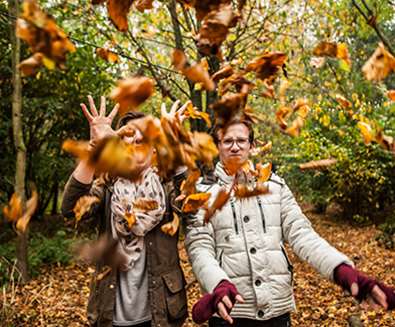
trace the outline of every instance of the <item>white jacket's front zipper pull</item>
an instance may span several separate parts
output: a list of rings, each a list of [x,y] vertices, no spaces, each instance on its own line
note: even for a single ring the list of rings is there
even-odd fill
[[[237,217],[235,207],[234,201],[232,200],[230,201],[233,215],[234,225],[235,229],[235,233],[238,234],[238,228]]]
[[[257,201],[259,208],[262,222],[263,226],[264,233],[266,233],[266,229],[265,218],[262,206],[262,203],[260,197],[257,197]]]

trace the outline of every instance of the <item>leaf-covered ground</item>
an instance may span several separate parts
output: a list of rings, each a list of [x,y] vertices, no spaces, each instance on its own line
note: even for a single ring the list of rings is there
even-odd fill
[[[44,269],[39,277],[31,281],[27,285],[10,289],[7,294],[0,297],[3,302],[2,322],[0,326],[48,326],[87,326],[85,315],[89,280],[93,272],[92,268],[78,265],[71,265],[67,267],[53,267]],[[309,265],[300,261],[293,253],[289,251],[295,270],[295,295],[297,306],[297,312],[292,315],[293,326],[348,326],[350,319],[354,321],[362,320],[363,326],[395,326],[395,317],[394,313],[367,311],[360,311],[357,304],[349,297],[344,295],[338,287],[320,277]],[[391,285],[395,285],[395,252],[378,246],[374,239],[378,231],[373,227],[356,228],[342,223],[337,223],[325,217],[307,213],[317,231],[331,243],[352,258],[360,270],[376,276]],[[186,257],[185,250],[181,247],[181,259],[186,274],[190,307],[199,298],[200,294],[199,288],[192,274],[191,269]],[[195,326],[189,319],[185,326]],[[9,322],[5,322],[4,316],[12,317]]]

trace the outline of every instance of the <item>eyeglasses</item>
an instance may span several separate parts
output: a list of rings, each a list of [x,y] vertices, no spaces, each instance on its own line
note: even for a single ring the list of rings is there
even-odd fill
[[[247,138],[240,138],[234,139],[230,138],[226,138],[221,141],[224,147],[228,149],[229,149],[236,143],[239,148],[241,149],[247,147],[249,144],[249,139]]]

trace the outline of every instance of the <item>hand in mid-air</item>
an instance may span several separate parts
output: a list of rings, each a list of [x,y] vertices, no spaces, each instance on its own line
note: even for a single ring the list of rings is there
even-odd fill
[[[97,110],[93,98],[90,96],[88,96],[90,110],[88,110],[85,104],[81,103],[81,107],[84,114],[89,123],[90,129],[90,144],[92,147],[96,146],[99,141],[103,138],[116,135],[116,133],[111,126],[112,122],[118,111],[119,105],[115,105],[114,107],[108,116],[106,116],[106,101],[104,96],[101,96],[100,106],[99,113]]]
[[[180,123],[184,123],[183,122],[187,117],[187,115],[185,115],[185,111],[187,107],[191,104],[190,100],[180,107],[180,100],[176,100],[178,101],[175,101],[171,108],[169,112],[167,112],[166,105],[165,103],[162,103],[161,108],[161,116],[171,121],[175,119],[179,120]]]

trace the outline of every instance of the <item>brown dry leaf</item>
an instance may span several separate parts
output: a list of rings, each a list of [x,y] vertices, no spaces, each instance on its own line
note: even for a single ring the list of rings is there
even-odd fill
[[[108,49],[104,48],[97,48],[96,51],[97,55],[106,61],[110,62],[111,63],[115,63],[119,61],[119,58],[117,54]]]
[[[173,219],[172,221],[161,226],[161,231],[168,235],[173,236],[176,234],[179,227],[180,221],[179,217],[174,211],[173,214]]]
[[[138,198],[134,201],[133,202],[133,209],[136,211],[141,211],[143,212],[155,210],[157,209],[159,205],[157,201],[153,199],[147,198]]]
[[[206,204],[209,199],[211,195],[211,193],[196,193],[187,196],[183,203],[182,209],[181,210],[186,213],[193,213],[197,212],[200,208]]]
[[[210,106],[212,110],[213,108],[217,124],[222,125],[226,125],[230,121],[234,119],[242,119],[244,112],[244,107],[245,109],[247,95],[244,93],[229,93],[225,95],[219,100]]]
[[[190,170],[186,179],[181,182],[180,188],[181,194],[174,200],[176,201],[180,201],[184,199],[188,195],[196,193],[196,183],[201,175],[199,169],[194,169],[196,170]]]
[[[36,190],[33,190],[31,198],[26,202],[26,209],[22,216],[18,220],[16,224],[16,229],[20,232],[24,233],[26,230],[28,224],[37,207],[38,203],[38,194]]]
[[[272,142],[270,141],[266,143],[259,140],[255,140],[258,145],[260,145],[261,146],[253,147],[250,151],[250,155],[252,156],[256,156],[263,155],[267,153],[271,152],[272,148]]]
[[[269,188],[267,184],[257,182],[256,185],[238,184],[235,187],[235,196],[239,198],[244,198],[261,195],[269,193]]]
[[[253,71],[256,73],[256,77],[262,80],[267,82],[268,85],[273,84],[275,78],[279,69],[284,65],[287,59],[287,55],[282,52],[266,52],[249,63],[246,68],[247,72]]]
[[[352,107],[352,103],[344,97],[341,95],[340,94],[336,94],[335,97],[335,99],[342,107],[347,109],[348,108]]]
[[[272,162],[271,164],[270,162],[263,165],[259,163],[256,166],[256,170],[258,174],[257,179],[258,183],[263,183],[267,181],[270,177],[272,173]]]
[[[75,217],[77,223],[81,220],[86,213],[89,212],[93,204],[101,202],[99,198],[95,196],[86,195],[81,197],[80,197],[77,201],[73,209],[73,210]]]
[[[357,124],[358,128],[359,128],[364,140],[364,143],[367,145],[371,143],[375,138],[375,134],[371,126],[367,123],[360,121]]]
[[[383,129],[379,129],[374,140],[379,144],[385,149],[394,153],[395,155],[395,145],[394,138],[391,136],[385,135],[382,130]]]
[[[386,78],[391,72],[395,71],[395,58],[387,51],[381,42],[378,47],[373,54],[364,65],[362,68],[362,72],[367,80],[380,81]]]
[[[105,266],[102,272],[101,272],[97,275],[96,280],[97,282],[102,280],[111,272],[112,268],[108,266]]]
[[[305,163],[299,165],[299,168],[302,170],[321,169],[325,169],[329,167],[330,166],[334,165],[337,163],[337,159],[330,158],[328,159],[316,160]]]
[[[135,4],[136,9],[140,11],[140,12],[144,12],[144,10],[148,10],[153,9],[153,0],[137,0]]]
[[[174,49],[172,56],[172,62],[175,68],[181,72],[184,75],[191,81],[195,83],[201,83],[203,87],[207,90],[212,91],[215,89],[215,84],[210,77],[208,72],[202,63],[203,62],[192,65],[189,65],[186,57],[183,51],[178,49]]]
[[[126,211],[124,215],[124,217],[127,223],[129,230],[131,229],[136,222],[136,216],[134,212],[130,211]]]
[[[124,32],[128,30],[128,22],[127,17],[131,7],[133,0],[107,0],[107,8],[110,19],[118,30]]]
[[[315,47],[313,51],[313,55],[320,57],[326,56],[331,57],[332,57],[344,60],[348,65],[351,65],[351,62],[347,46],[346,44],[342,43],[336,44],[338,43],[322,41]]]
[[[90,153],[89,142],[85,141],[81,141],[71,140],[70,139],[63,142],[62,147],[63,150],[70,153],[74,156],[78,157],[81,160],[88,160]]]
[[[29,76],[34,75],[36,74],[38,69],[42,66],[43,60],[43,54],[41,53],[35,53],[30,57],[22,61],[18,66],[18,67],[21,71],[23,76]]]
[[[76,50],[74,45],[67,37],[63,30],[59,28],[53,18],[41,10],[35,0],[25,0],[22,5],[23,11],[20,19],[18,17],[16,32],[17,36],[27,42],[33,53],[41,53],[42,57],[41,59],[48,68],[54,68],[55,64],[62,69],[66,60],[66,54]],[[36,62],[40,61],[39,57],[35,57]]]
[[[207,224],[212,216],[214,215],[217,210],[221,210],[222,208],[230,198],[230,192],[223,188],[221,188],[217,194],[217,195],[214,201],[210,207],[206,208],[206,210],[204,218],[204,223]]]
[[[214,74],[211,77],[214,82],[217,82],[225,78],[227,78],[234,74],[234,71],[231,65],[225,65]]]
[[[389,90],[387,93],[388,98],[393,101],[395,101],[395,90]]]
[[[120,115],[124,115],[127,111],[133,111],[137,109],[137,107],[147,100],[154,92],[154,82],[151,78],[140,76],[135,77],[131,77],[120,80],[117,82],[117,86],[111,93],[110,98],[116,102],[120,104],[119,111]]]
[[[205,164],[209,166],[213,164],[214,160],[218,155],[218,150],[210,134],[199,132],[193,132],[191,136],[191,142],[194,153],[193,156],[194,161],[200,161]]]
[[[6,219],[10,222],[16,222],[22,215],[23,210],[22,209],[22,202],[21,198],[17,193],[13,193],[9,202],[8,205],[3,208],[3,213]]]
[[[205,55],[220,55],[220,47],[223,42],[226,38],[229,30],[229,28],[236,26],[238,20],[241,16],[234,12],[231,3],[220,4],[220,6],[214,10],[211,10],[204,18],[197,37],[197,44],[199,52]]]
[[[248,93],[255,87],[255,84],[250,81],[244,77],[245,76],[241,73],[235,73],[225,78],[220,84],[219,90],[219,94],[222,95],[226,93],[231,90],[234,86],[236,92],[241,93],[239,92]]]

